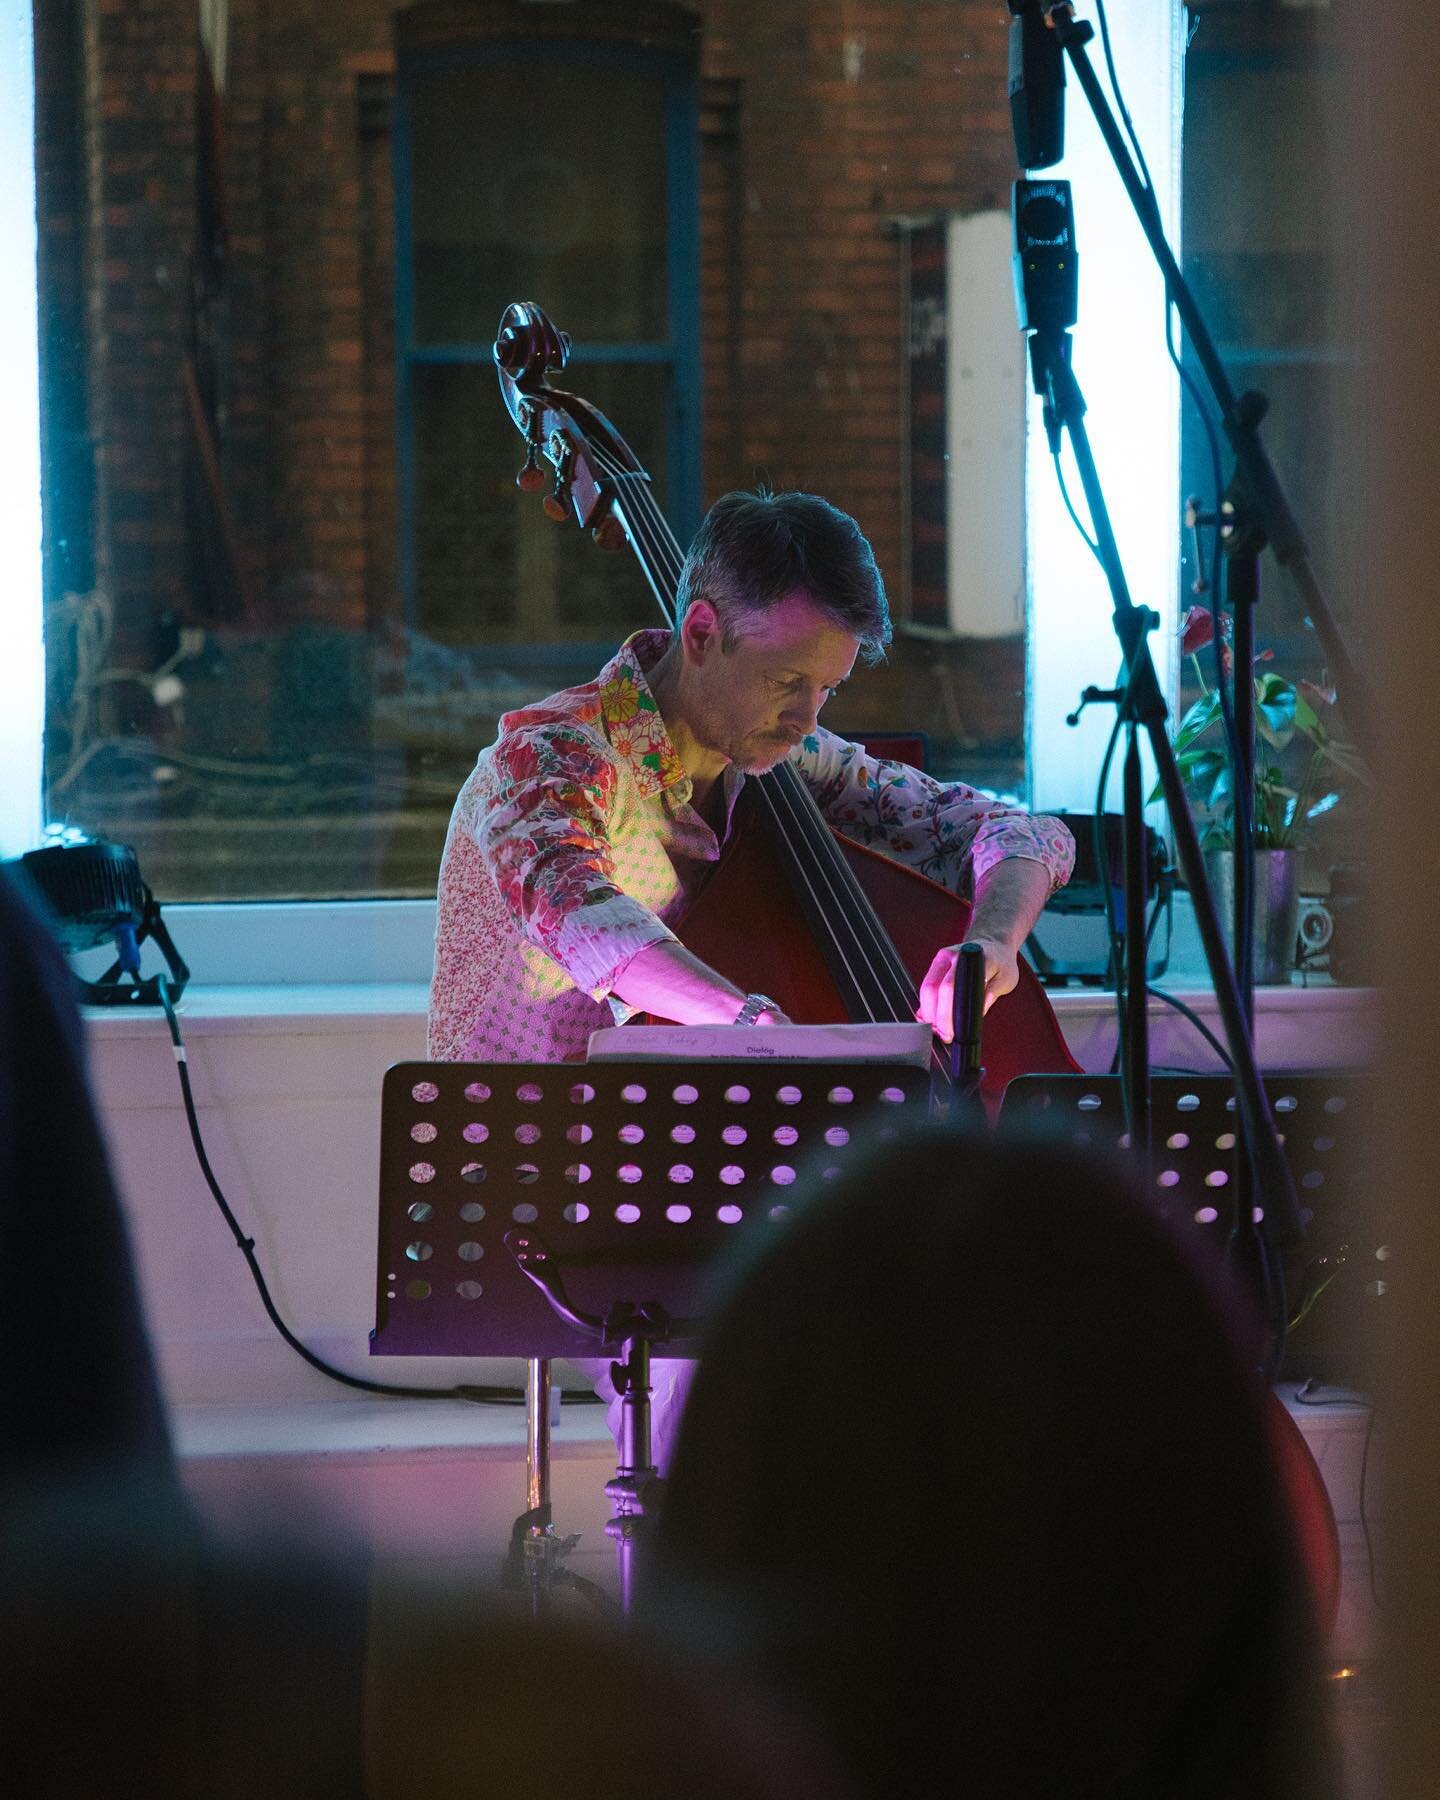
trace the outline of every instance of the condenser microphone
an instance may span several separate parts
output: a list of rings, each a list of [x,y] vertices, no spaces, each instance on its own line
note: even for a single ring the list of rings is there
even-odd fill
[[[1013,133],[1017,157],[1021,169],[1046,168],[1062,160],[1064,149],[1064,56],[1060,39],[1047,23],[1046,9],[1041,0],[1007,0],[1012,16],[1009,29],[1009,92]]]
[[[1021,180],[1014,183],[1012,205],[1013,239],[1012,265],[1019,322],[1022,332],[1059,336],[1075,325],[1078,317],[1078,262],[1070,182],[1056,179]]]

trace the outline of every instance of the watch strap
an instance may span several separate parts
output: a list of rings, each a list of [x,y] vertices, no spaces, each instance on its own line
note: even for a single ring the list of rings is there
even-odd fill
[[[747,995],[733,1023],[737,1026],[747,1027],[755,1025],[762,1013],[779,1010],[776,1002],[764,994],[752,993]]]

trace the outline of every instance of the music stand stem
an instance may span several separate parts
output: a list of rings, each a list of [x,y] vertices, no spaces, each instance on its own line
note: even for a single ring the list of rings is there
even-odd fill
[[[650,1303],[615,1302],[605,1317],[579,1310],[570,1301],[554,1254],[539,1233],[531,1229],[507,1232],[503,1241],[520,1270],[542,1293],[557,1316],[604,1343],[621,1343],[621,1359],[611,1365],[612,1382],[621,1400],[620,1460],[614,1478],[606,1485],[605,1494],[616,1503],[616,1512],[604,1529],[615,1544],[622,1611],[630,1613],[634,1596],[636,1550],[648,1540],[658,1474],[652,1460],[650,1363],[653,1343],[667,1341],[677,1333],[692,1337],[699,1326],[696,1320],[673,1320],[663,1307]]]
[[[622,1611],[629,1615],[633,1603],[637,1552],[649,1539],[653,1517],[646,1507],[646,1493],[659,1478],[653,1461],[651,1406],[651,1342],[641,1334],[624,1340],[620,1361],[611,1365],[611,1379],[621,1399],[620,1464],[604,1492],[615,1503],[615,1513],[604,1529],[615,1545]]]
[[[514,1521],[503,1577],[505,1586],[525,1588],[532,1617],[542,1618],[548,1610],[550,1591],[560,1580],[577,1587],[583,1585],[560,1566],[578,1539],[559,1535],[554,1528],[550,1465],[552,1384],[552,1366],[549,1359],[529,1358],[526,1364],[526,1422],[527,1510]]]
[[[533,1511],[550,1505],[550,1437],[551,1365],[548,1359],[532,1358],[527,1361],[526,1403],[527,1407],[527,1506]]]

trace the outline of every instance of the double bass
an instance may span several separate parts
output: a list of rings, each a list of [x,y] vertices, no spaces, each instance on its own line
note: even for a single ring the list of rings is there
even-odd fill
[[[682,920],[677,934],[691,952],[746,991],[766,992],[790,1018],[807,1023],[915,1021],[919,986],[937,951],[966,937],[970,904],[922,875],[831,830],[798,772],[784,761],[764,775],[748,777],[722,857]],[[508,307],[496,335],[495,358],[504,402],[527,447],[517,485],[536,492],[549,480],[541,462],[549,463],[555,481],[544,508],[557,522],[571,518],[609,548],[629,544],[659,605],[665,623],[673,626],[683,552],[654,498],[649,476],[610,420],[579,396],[551,386],[549,377],[568,361],[569,341],[532,302]],[[1043,988],[1022,959],[1018,986],[993,1004],[983,1022],[981,1096],[992,1116],[1010,1079],[1029,1072],[1078,1072]],[[949,1074],[937,1040],[934,1065]]]

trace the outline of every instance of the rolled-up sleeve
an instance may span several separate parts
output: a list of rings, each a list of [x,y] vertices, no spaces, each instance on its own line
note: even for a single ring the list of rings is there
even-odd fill
[[[536,727],[503,737],[490,755],[491,797],[477,811],[473,828],[476,844],[506,908],[524,938],[545,952],[578,987],[599,1001],[607,996],[620,972],[640,949],[675,936],[655,912],[617,888],[608,822],[619,773],[614,753],[603,739],[578,727]]]
[[[961,783],[942,783],[902,763],[871,757],[860,746],[821,729],[807,736],[790,758],[805,779],[828,822],[842,834],[889,855],[959,894],[971,894],[975,883],[1000,861],[1015,858],[1036,861],[1047,869],[1052,892],[1068,881],[1074,865],[1074,841],[1066,825],[1057,817],[1027,813]]]

